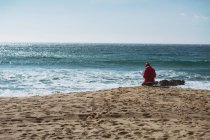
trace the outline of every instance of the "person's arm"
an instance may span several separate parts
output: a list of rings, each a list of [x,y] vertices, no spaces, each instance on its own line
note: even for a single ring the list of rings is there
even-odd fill
[[[144,72],[143,77],[146,78],[148,77],[148,69],[146,68]]]

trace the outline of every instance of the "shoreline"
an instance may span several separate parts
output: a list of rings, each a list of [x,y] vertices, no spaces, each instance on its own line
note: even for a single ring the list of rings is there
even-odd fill
[[[7,94],[7,96],[3,95],[0,95],[0,99],[3,98],[28,98],[36,96],[42,96],[40,97],[46,96],[50,96],[60,94],[67,94],[86,93],[93,92],[104,91],[117,89],[122,88],[128,88],[143,87],[142,85],[137,86],[136,85],[132,86],[116,87],[108,88],[96,90],[79,91],[64,92],[60,91],[62,92],[58,91],[49,93],[40,94],[36,93],[32,93],[28,95],[17,95],[19,96],[12,95],[8,96]],[[208,91],[206,92],[210,91],[210,89],[208,89],[202,88],[204,89],[198,88],[196,88],[182,87],[186,85],[179,85],[177,86],[167,86],[169,87],[165,86],[167,87],[161,86],[163,87],[158,87],[152,86],[155,88],[174,88],[181,89],[185,90],[186,89],[193,90],[204,91]],[[148,86],[143,86],[146,87]]]
[[[180,88],[173,87],[171,88],[149,87],[138,86],[134,87],[123,87],[111,89],[95,91],[52,94],[44,96],[16,97],[0,97],[0,139],[210,139],[210,90],[200,90]]]

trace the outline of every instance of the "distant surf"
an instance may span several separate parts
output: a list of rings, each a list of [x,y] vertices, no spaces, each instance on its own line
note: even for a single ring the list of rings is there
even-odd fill
[[[186,85],[180,87],[184,87],[198,89],[206,89],[210,90],[210,45],[178,45],[156,44],[81,44],[59,43],[2,43],[0,46],[0,96],[18,96],[43,95],[60,92],[69,92],[92,91],[120,87],[137,86],[141,84],[143,80],[141,74],[144,69],[144,63],[148,60],[157,71],[157,80],[170,79],[181,79],[186,81]]]

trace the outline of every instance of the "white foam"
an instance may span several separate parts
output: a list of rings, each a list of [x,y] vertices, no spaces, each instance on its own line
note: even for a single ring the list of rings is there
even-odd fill
[[[186,81],[185,85],[180,86],[178,87],[185,88],[200,89],[206,90],[210,90],[210,82],[208,81],[202,81],[204,82],[198,81]]]
[[[121,87],[125,87],[141,85],[143,79],[141,74],[137,71],[119,71],[115,70],[95,69],[63,69],[55,68],[57,69],[49,68],[29,68],[24,67],[24,68],[18,67],[20,68],[0,68],[0,96],[22,96],[41,95],[45,95],[60,92],[65,93],[72,92],[89,91],[93,91]],[[183,72],[167,71],[157,71],[157,80],[169,79],[178,78],[182,77],[186,81],[186,85],[180,87],[200,89],[210,89],[210,82],[206,81],[194,81],[186,80],[189,75]]]
[[[81,70],[75,69],[50,69],[38,68],[34,69],[28,68],[21,69],[15,68],[9,68],[5,69],[0,69],[0,77],[1,81],[0,88],[0,96],[21,96],[40,95],[44,95],[57,92],[71,92],[88,91],[92,91],[104,89],[120,87],[126,86],[139,85],[139,76],[137,77],[135,72],[117,71],[101,70],[85,69]]]

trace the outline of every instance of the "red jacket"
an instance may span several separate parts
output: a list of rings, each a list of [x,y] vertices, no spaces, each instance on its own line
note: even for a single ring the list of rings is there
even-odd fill
[[[155,71],[151,66],[147,66],[144,72],[143,76],[145,80],[144,83],[153,82],[155,82],[155,80],[154,80],[156,76],[156,72]]]

